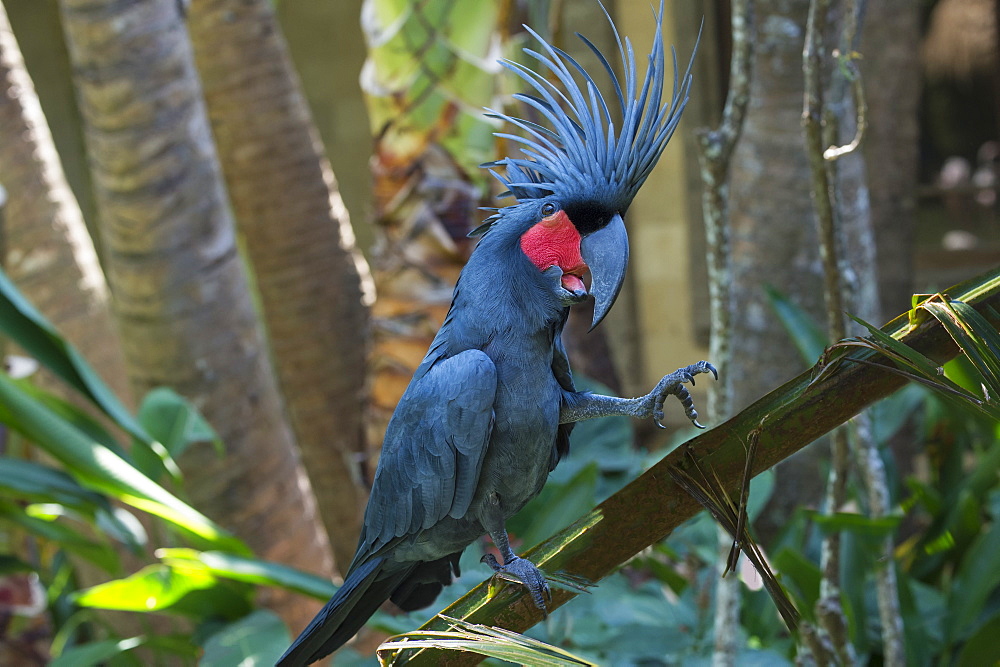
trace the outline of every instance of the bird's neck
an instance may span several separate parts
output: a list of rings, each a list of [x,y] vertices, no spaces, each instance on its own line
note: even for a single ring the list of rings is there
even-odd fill
[[[565,309],[541,272],[522,251],[516,239],[499,248],[477,248],[464,269],[457,285],[453,309],[465,319],[475,319],[484,330],[495,332],[513,331],[527,335],[542,331],[550,331],[553,324],[563,319]]]

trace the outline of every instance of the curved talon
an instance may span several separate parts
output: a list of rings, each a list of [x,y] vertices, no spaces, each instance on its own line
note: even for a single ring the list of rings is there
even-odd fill
[[[684,383],[696,384],[696,375],[702,373],[711,373],[717,381],[719,376],[718,371],[711,363],[703,360],[689,366],[682,368],[663,378],[654,390],[649,396],[654,402],[652,414],[655,424],[660,428],[667,428],[661,423],[664,416],[663,406],[667,395],[673,395],[681,402],[685,415],[695,427],[702,429],[707,428],[698,422],[698,414],[694,407],[694,400]]]

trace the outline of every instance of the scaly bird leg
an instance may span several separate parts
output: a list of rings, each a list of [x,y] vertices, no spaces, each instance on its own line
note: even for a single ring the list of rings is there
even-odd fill
[[[543,573],[529,560],[517,556],[510,546],[498,497],[495,493],[489,495],[483,506],[482,520],[486,529],[495,545],[499,550],[503,559],[503,564],[499,563],[493,554],[487,554],[480,560],[489,565],[499,577],[522,584],[527,588],[536,606],[547,616],[546,600],[551,600],[550,589]]]
[[[657,426],[664,428],[661,422],[664,417],[663,406],[667,396],[672,395],[678,398],[685,410],[686,415],[697,428],[705,428],[697,422],[698,414],[694,407],[693,399],[684,384],[688,382],[695,384],[695,375],[703,373],[711,373],[718,380],[718,373],[714,366],[706,361],[700,361],[663,377],[654,389],[646,396],[630,399],[579,392],[565,392],[563,404],[560,410],[560,423],[567,423],[604,416],[629,416],[641,419],[652,417]]]

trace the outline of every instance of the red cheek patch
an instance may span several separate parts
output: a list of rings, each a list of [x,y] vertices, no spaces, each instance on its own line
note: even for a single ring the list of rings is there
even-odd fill
[[[587,267],[580,253],[581,236],[564,211],[560,210],[554,214],[543,219],[523,234],[520,240],[521,249],[537,268],[542,272],[552,266],[559,266],[563,272],[562,284],[568,290],[574,292],[586,289],[581,277],[586,272]]]

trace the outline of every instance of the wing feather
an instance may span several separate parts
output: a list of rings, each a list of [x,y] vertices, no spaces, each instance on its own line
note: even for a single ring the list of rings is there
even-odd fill
[[[480,350],[470,350],[437,362],[411,383],[400,402],[388,427],[365,518],[356,564],[392,543],[431,527],[447,516],[462,518],[469,509],[474,496],[494,421],[493,405],[497,388],[496,370],[491,359]]]

